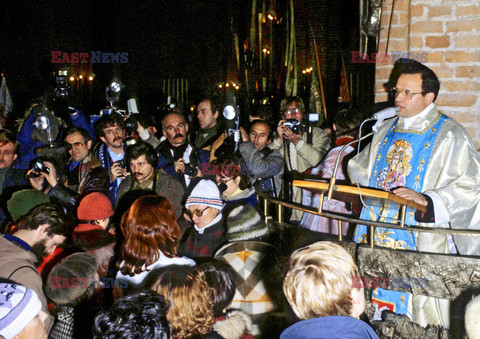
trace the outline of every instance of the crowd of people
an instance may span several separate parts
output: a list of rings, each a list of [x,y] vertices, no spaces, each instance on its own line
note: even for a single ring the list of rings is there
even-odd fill
[[[103,115],[91,126],[82,112],[74,110],[45,135],[44,131],[32,130],[31,124],[39,114],[58,120],[40,101],[29,107],[24,124],[15,133],[0,129],[0,221],[2,226],[0,240],[0,337],[10,338],[270,338],[277,336],[284,338],[345,337],[377,338],[367,321],[359,320],[365,308],[365,290],[354,287],[351,280],[359,274],[353,257],[340,246],[327,242],[316,243],[292,252],[281,248],[285,237],[277,237],[265,221],[261,197],[268,196],[318,207],[319,198],[290,185],[292,175],[307,172],[329,178],[340,147],[355,138],[355,119],[340,114],[336,126],[338,137],[333,141],[322,128],[308,124],[302,98],[289,96],[282,101],[278,117],[264,107],[248,115],[248,122],[240,127],[238,144],[232,143],[221,117],[219,103],[212,97],[201,99],[196,106],[197,129],[193,130],[188,118],[178,110],[166,111],[157,127],[153,119],[138,116],[133,132],[127,129],[124,116],[114,111]],[[475,228],[479,177],[479,160],[470,138],[461,126],[438,112],[434,104],[440,84],[432,71],[418,62],[405,65],[393,91],[400,118],[387,120],[368,146],[346,167],[352,147],[343,154],[343,179],[356,178],[362,185],[385,188],[397,195],[427,207],[427,213],[411,213],[408,223],[450,224],[455,228]],[[390,234],[396,247],[377,239],[376,245],[444,253],[478,254],[479,244],[464,237],[435,239],[435,243],[409,232],[400,231]],[[338,234],[338,228],[324,218],[294,210],[289,217],[290,224],[329,234]],[[419,310],[412,319],[422,325],[445,323],[435,317],[436,309],[428,309],[430,300],[415,300],[412,305],[421,301],[431,318],[423,318]],[[345,204],[325,203],[343,214],[355,213]],[[367,232],[359,225],[352,240],[364,242]],[[393,303],[400,296],[383,294],[387,301]],[[364,209],[363,219],[371,219],[370,209]],[[459,206],[458,199],[468,197],[465,204]],[[446,163],[445,159],[463,159],[459,162]],[[348,225],[344,225],[342,234],[347,237]],[[376,211],[383,219],[385,211]]]

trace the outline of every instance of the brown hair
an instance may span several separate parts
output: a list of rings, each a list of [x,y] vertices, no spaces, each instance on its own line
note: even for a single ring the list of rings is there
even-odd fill
[[[245,170],[246,166],[242,169],[242,160],[239,156],[233,155],[224,155],[224,156],[217,158],[212,163],[213,166],[218,166],[218,173],[214,173],[222,178],[229,178],[234,179],[239,176],[241,179],[239,183],[239,187],[242,191],[251,187],[251,182]]]
[[[18,140],[17,142],[14,133],[6,129],[0,129],[0,146],[3,146],[9,143],[9,142],[13,143],[14,147],[14,154],[19,154],[19,150],[20,146]]]
[[[137,199],[132,205],[124,214],[121,221],[121,229],[125,239],[121,248],[121,253],[125,264],[121,268],[122,274],[133,276],[146,270],[145,267],[151,265],[159,259],[160,255],[160,251],[166,256],[171,258],[176,256],[181,233],[180,229],[176,221],[174,210],[172,205],[169,200],[161,196],[155,195],[147,195]]]
[[[212,330],[214,321],[214,309],[213,292],[206,281],[204,272],[198,268],[175,267],[161,274],[152,285],[151,289],[162,295],[170,304],[167,314],[167,319],[171,325],[172,333],[172,338],[177,338],[181,339],[190,337],[196,335],[203,335],[207,334]]]

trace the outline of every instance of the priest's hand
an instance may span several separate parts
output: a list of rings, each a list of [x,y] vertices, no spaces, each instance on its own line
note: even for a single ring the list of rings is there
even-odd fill
[[[411,189],[400,187],[402,188],[397,188],[392,192],[396,195],[407,200],[409,200],[424,206],[427,206],[427,201],[423,195]]]

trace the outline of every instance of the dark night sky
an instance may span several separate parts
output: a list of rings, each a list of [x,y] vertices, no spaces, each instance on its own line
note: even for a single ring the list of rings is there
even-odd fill
[[[128,62],[124,64],[93,64],[95,80],[92,86],[84,86],[75,96],[71,96],[72,105],[94,114],[106,105],[104,88],[114,75],[119,76],[126,86],[122,99],[137,97],[140,110],[149,111],[165,101],[162,92],[162,84],[164,78],[189,78],[189,100],[194,100],[211,90],[215,82],[225,80],[228,66],[232,61],[232,39],[229,13],[233,13],[236,25],[240,25],[240,34],[246,34],[245,24],[250,16],[249,0],[154,0],[141,2],[126,0],[91,0],[76,2],[63,0],[55,1],[22,0],[10,1],[2,0],[0,7],[0,70],[5,73],[14,102],[16,115],[22,115],[28,101],[52,89],[54,82],[54,73],[58,68],[58,64],[51,64],[51,51],[82,52],[98,51],[128,53]],[[336,1],[322,0],[323,8],[334,8],[338,14],[345,8],[352,8],[349,0]],[[345,21],[355,24],[355,20],[342,14],[341,29],[336,28],[336,32],[350,32],[344,26]],[[298,0],[295,6],[311,7],[318,0]],[[327,35],[334,50],[339,48],[336,36]],[[286,5],[287,1],[277,0],[277,8]],[[308,35],[304,32],[297,32],[297,36]],[[304,10],[300,9],[298,13],[309,13]]]
[[[93,89],[93,100],[97,110],[106,103],[104,97],[104,86],[115,73],[126,84],[125,97],[136,96],[144,101],[161,102],[161,79],[189,77],[191,91],[201,91],[213,82],[222,79],[226,59],[230,54],[230,37],[227,7],[228,1],[206,0],[147,1],[140,3],[133,1],[85,1],[81,2],[20,0],[14,2],[4,1],[0,13],[0,66],[5,75],[17,109],[23,110],[26,102],[50,88],[54,82],[53,74],[59,65],[51,64],[51,51],[86,52],[97,50],[104,52],[128,52],[128,62],[124,64],[95,64],[93,68],[96,77]],[[76,103],[91,108],[94,104]]]

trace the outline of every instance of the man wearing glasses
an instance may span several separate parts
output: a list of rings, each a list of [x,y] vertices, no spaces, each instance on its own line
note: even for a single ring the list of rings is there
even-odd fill
[[[282,116],[277,126],[277,135],[273,142],[269,145],[270,148],[278,150],[284,158],[288,173],[300,173],[304,172],[309,168],[316,166],[327,152],[330,146],[328,135],[321,129],[317,127],[313,127],[310,136],[303,122],[304,116],[304,105],[303,101],[300,97],[294,96],[283,99],[280,106]],[[300,189],[294,187],[293,192],[290,196],[294,202],[301,203],[302,198]],[[291,218],[292,221],[299,221],[303,213],[297,210],[293,210]],[[285,180],[290,180],[286,177]]]
[[[90,171],[91,169],[102,166],[102,164],[90,151],[92,144],[89,132],[83,128],[73,127],[68,129],[65,135],[65,142],[69,144],[71,148],[68,152],[71,158],[69,160],[67,166],[67,176],[64,185],[73,190],[79,193],[80,184]]]
[[[423,214],[417,211],[407,209],[405,223],[412,226],[437,227],[459,229],[479,229],[480,211],[478,205],[480,194],[479,157],[472,140],[462,125],[439,112],[434,103],[440,88],[438,78],[430,68],[412,60],[404,59],[404,63],[392,93],[395,98],[395,106],[399,108],[398,117],[384,121],[370,144],[358,156],[358,160],[351,159],[348,165],[349,176],[353,182],[357,181],[362,185],[388,190],[394,194],[427,207],[427,212]],[[416,250],[422,252],[445,253],[459,253],[463,255],[480,255],[480,243],[476,237],[449,236],[437,233],[413,232],[381,228],[375,230],[375,244],[401,249]],[[394,312],[406,315],[411,306],[413,321],[423,326],[432,325],[443,325],[449,328],[449,301],[378,289],[372,302],[378,308],[382,305],[395,305]],[[361,219],[374,221],[398,219],[397,211],[368,206],[362,210]],[[358,225],[353,239],[358,243],[366,242],[368,230],[366,226]]]

